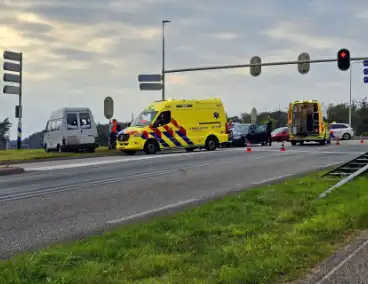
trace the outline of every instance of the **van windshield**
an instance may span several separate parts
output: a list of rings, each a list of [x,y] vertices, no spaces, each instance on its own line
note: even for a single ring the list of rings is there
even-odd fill
[[[157,111],[143,111],[131,125],[131,126],[140,127],[144,127],[150,125],[153,121],[157,114]]]

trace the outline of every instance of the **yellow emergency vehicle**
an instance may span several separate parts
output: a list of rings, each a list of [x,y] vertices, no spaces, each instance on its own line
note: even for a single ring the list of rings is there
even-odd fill
[[[118,134],[116,148],[128,154],[133,154],[139,151],[143,151],[148,154],[154,154],[158,151],[167,149],[182,148],[189,152],[193,151],[197,148],[204,148],[209,151],[214,151],[219,145],[228,141],[228,131],[225,111],[222,101],[218,98],[213,99],[193,100],[172,100],[158,101],[154,102],[147,107],[129,127],[123,130]]]
[[[301,146],[305,142],[316,142],[322,144],[320,145],[330,144],[331,138],[327,123],[323,122],[323,114],[321,105],[319,101],[315,100],[303,100],[299,101],[294,101],[289,104],[288,114],[288,118],[289,140],[292,145],[296,145],[298,142]]]

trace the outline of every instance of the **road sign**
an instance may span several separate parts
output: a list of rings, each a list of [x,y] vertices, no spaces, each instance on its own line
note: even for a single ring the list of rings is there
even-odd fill
[[[104,115],[106,119],[111,119],[113,117],[114,113],[114,103],[112,98],[110,97],[106,97],[104,100]]]
[[[310,63],[308,62],[304,63],[298,63],[298,72],[301,74],[307,74],[310,70]],[[304,52],[305,53],[301,53],[298,57],[298,61],[310,61],[310,55],[308,53]]]
[[[20,53],[9,51],[4,51],[3,54],[3,58],[6,60],[18,61],[18,62],[22,60],[22,54]]]
[[[3,75],[3,79],[5,82],[18,83],[18,84],[20,83],[20,79],[21,79],[19,75],[14,74],[4,73]]]
[[[140,90],[143,91],[157,91],[162,90],[163,86],[161,83],[140,83]]]
[[[261,66],[251,66],[250,69],[250,74],[255,77],[260,75],[261,73]],[[261,58],[257,56],[255,56],[251,58],[250,63],[251,64],[261,64]]]
[[[16,86],[9,86],[7,85],[3,87],[3,93],[7,94],[11,94],[20,95],[20,87]]]
[[[363,62],[363,66],[366,67],[368,67],[368,60],[364,60]]]
[[[159,82],[163,79],[162,78],[161,74],[140,74],[138,77],[138,81],[141,82]]]
[[[7,71],[16,72],[20,73],[21,71],[21,65],[16,63],[6,62],[4,62],[3,67],[3,69]]]
[[[3,64],[3,70],[17,73],[18,74],[6,73],[3,74],[3,81],[17,84],[17,86],[4,85],[3,89],[3,93],[7,94],[11,94],[18,95],[19,102],[15,112],[16,118],[18,118],[17,137],[17,148],[19,151],[22,147],[22,80],[23,58],[23,54],[21,53],[10,51],[3,51],[3,59],[5,60]],[[7,62],[12,61],[14,62]]]

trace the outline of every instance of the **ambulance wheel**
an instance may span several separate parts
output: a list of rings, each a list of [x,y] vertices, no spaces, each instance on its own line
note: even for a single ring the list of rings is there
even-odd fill
[[[297,142],[296,144],[296,141],[291,141],[291,145],[294,146],[296,146]]]
[[[196,148],[185,148],[186,152],[193,152],[195,149]]]
[[[136,154],[136,151],[123,151],[124,154],[128,155],[132,155]]]
[[[156,154],[158,148],[159,148],[157,144],[157,141],[151,140],[149,140],[145,143],[144,148],[144,152],[147,154]]]
[[[205,149],[208,151],[212,151],[216,150],[218,142],[217,138],[214,136],[209,136],[206,141],[205,145]]]

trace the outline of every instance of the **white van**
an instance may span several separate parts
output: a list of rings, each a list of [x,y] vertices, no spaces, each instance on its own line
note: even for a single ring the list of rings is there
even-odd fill
[[[43,141],[43,146],[46,152],[55,151],[61,152],[64,151],[80,151],[84,150],[90,152],[94,152],[99,145],[97,127],[91,111],[89,108],[74,108],[69,107],[57,110],[52,113],[46,125]]]

